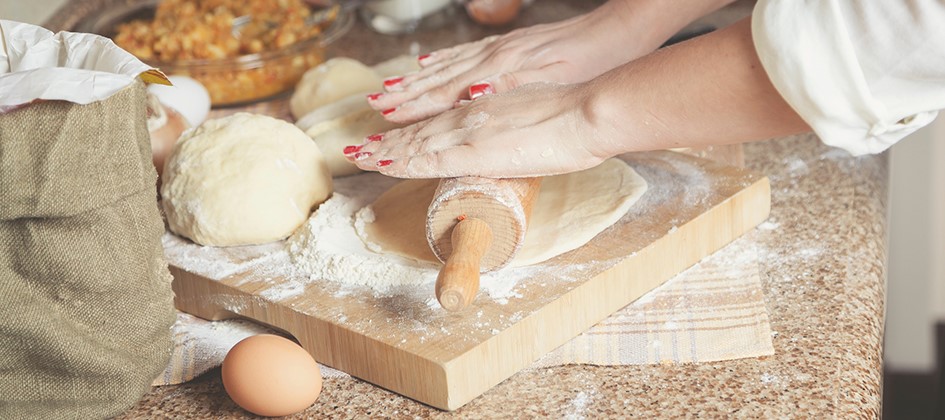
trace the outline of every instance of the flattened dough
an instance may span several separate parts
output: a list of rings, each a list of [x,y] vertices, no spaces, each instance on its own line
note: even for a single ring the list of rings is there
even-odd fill
[[[647,190],[646,181],[622,160],[614,158],[606,161],[597,167],[574,173],[544,178],[537,200],[533,207],[525,242],[510,266],[520,267],[539,263],[582,246],[620,219]],[[356,224],[358,233],[370,248],[378,252],[390,252],[420,261],[437,262],[427,243],[425,232],[426,213],[438,183],[436,179],[402,181],[383,194],[372,205],[358,213]]]

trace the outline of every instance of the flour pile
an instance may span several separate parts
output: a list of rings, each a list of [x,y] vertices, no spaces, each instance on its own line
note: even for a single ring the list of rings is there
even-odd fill
[[[287,241],[287,248],[296,267],[308,273],[311,279],[323,279],[348,284],[363,285],[382,292],[398,286],[418,285],[435,281],[440,265],[420,262],[400,256],[375,252],[358,236],[355,226],[355,215],[397,180],[389,180],[379,175],[369,174],[338,179],[334,195],[320,207]],[[361,178],[357,188],[344,188],[351,178]],[[375,178],[366,183],[363,178]]]

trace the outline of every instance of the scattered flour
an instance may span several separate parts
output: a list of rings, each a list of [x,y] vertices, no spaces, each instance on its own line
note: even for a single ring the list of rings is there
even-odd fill
[[[779,381],[780,378],[778,376],[770,374],[766,372],[761,375],[760,379],[761,383],[766,384],[774,383]]]
[[[776,230],[780,227],[779,223],[776,222],[770,219],[758,225],[758,229],[770,231],[771,230]]]
[[[288,250],[297,267],[309,274],[312,280],[321,279],[352,284],[368,286],[382,292],[397,286],[407,286],[435,282],[439,267],[433,264],[423,263],[396,255],[378,253],[368,247],[360,238],[356,231],[354,220],[355,212],[362,208],[362,203],[345,195],[336,192],[331,199],[322,204],[310,219],[290,237],[287,243]]]
[[[480,111],[466,116],[462,121],[462,127],[466,129],[477,129],[482,127],[490,118],[489,114]]]
[[[221,248],[198,245],[194,243],[170,233],[166,232],[162,238],[165,255],[169,261],[173,261],[174,265],[192,273],[214,280],[221,280],[237,274],[252,270],[260,276],[274,277],[279,276],[287,277],[298,273],[292,263],[286,250],[278,243],[254,246]],[[243,283],[238,281],[237,286]]]

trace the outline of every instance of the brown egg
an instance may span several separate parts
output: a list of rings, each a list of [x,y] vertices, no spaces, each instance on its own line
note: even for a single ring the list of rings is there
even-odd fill
[[[481,24],[497,26],[507,24],[516,18],[522,5],[522,0],[468,0],[465,7],[470,17],[475,21]]]
[[[223,362],[222,369],[222,378],[225,389],[233,401],[241,407],[257,415],[274,417],[290,415],[304,410],[315,402],[319,395],[322,387],[322,380],[318,365],[308,352],[291,340],[276,335],[264,334],[246,338],[235,345],[228,353]]]

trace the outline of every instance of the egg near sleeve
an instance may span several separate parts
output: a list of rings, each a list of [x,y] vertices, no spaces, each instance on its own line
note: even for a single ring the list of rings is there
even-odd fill
[[[315,402],[319,395],[322,387],[322,379],[318,365],[306,350],[292,341],[276,335],[264,334],[246,338],[235,345],[228,353],[223,362],[222,369],[222,377],[225,390],[237,405],[257,415],[273,417],[290,415],[304,410]]]

